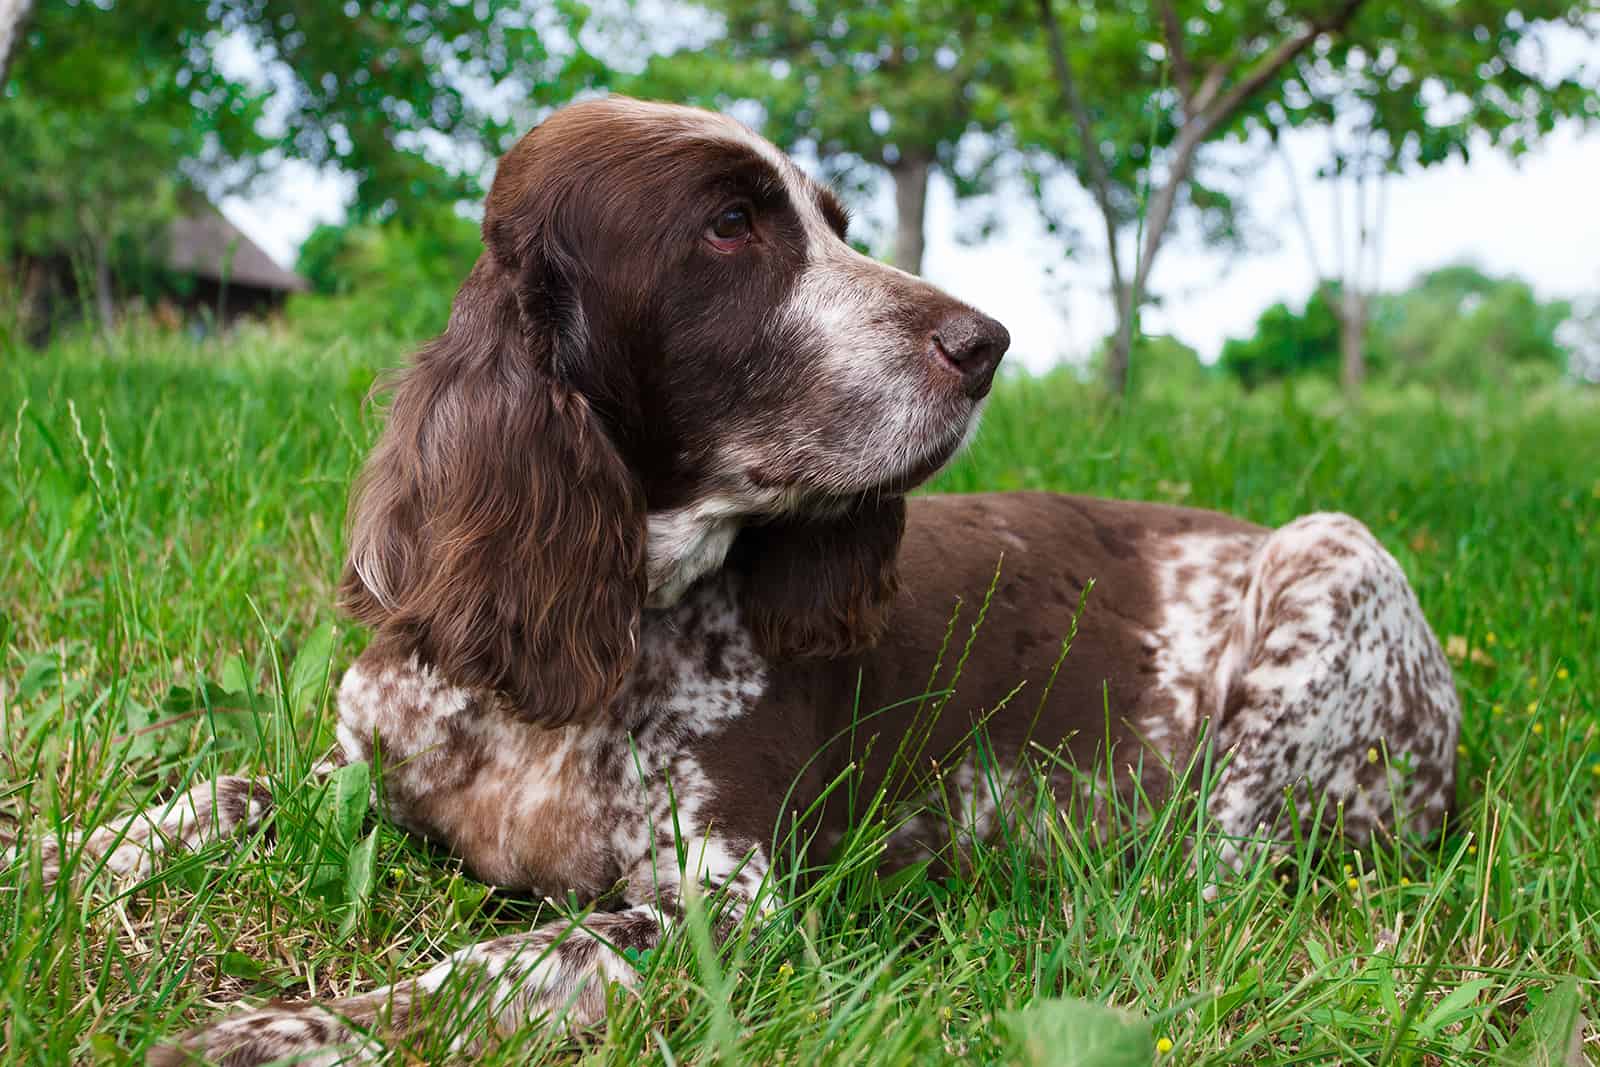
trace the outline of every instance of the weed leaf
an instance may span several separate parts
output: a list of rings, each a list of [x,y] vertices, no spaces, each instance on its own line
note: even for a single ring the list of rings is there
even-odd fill
[[[1155,1047],[1148,1023],[1115,1009],[1077,999],[1047,998],[999,1016],[1008,1034],[1011,1052],[1010,1061],[1030,1067],[1149,1067],[1155,1056]]]
[[[289,710],[296,718],[303,719],[320,697],[327,678],[335,631],[331,622],[324,622],[312,630],[297,654],[289,673],[287,684],[287,697]]]
[[[370,898],[374,881],[375,855],[379,828],[375,827],[350,853],[346,871],[345,897],[347,906],[337,934],[341,940],[349,936]]]

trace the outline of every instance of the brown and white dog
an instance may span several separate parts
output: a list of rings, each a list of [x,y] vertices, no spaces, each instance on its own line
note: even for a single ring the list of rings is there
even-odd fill
[[[699,110],[610,98],[561,109],[504,156],[486,204],[483,254],[459,292],[447,328],[396,381],[390,418],[354,498],[343,602],[375,635],[340,685],[338,739],[346,760],[381,760],[387,816],[450,849],[482,880],[539,894],[596,898],[621,885],[619,909],[472,946],[418,977],[349,1000],[269,1006],[223,1018],[168,1052],[251,1064],[289,1056],[362,1058],[427,1026],[447,981],[480,980],[501,1033],[547,1012],[587,1023],[603,1015],[605,980],[634,981],[623,951],[651,947],[680,916],[684,893],[710,886],[725,894],[724,930],[753,903],[771,904],[769,870],[797,812],[819,858],[844,832],[850,805],[823,795],[854,764],[860,790],[935,802],[958,819],[904,818],[889,835],[889,862],[945,853],[955,836],[989,834],[1005,815],[992,779],[1041,773],[1068,805],[1089,780],[1121,800],[1160,799],[1207,744],[1219,770],[1206,801],[1214,831],[1235,842],[1283,837],[1286,793],[1336,820],[1348,838],[1438,829],[1453,801],[1459,711],[1449,667],[1397,563],[1354,518],[1317,513],[1273,531],[1207,511],[1041,494],[905,498],[968,441],[1009,338],[1001,325],[925,282],[852,251],[841,205],[773,146],[732,120]],[[226,777],[78,843],[120,871],[144,871],[154,854],[258,824],[272,803],[258,782]],[[924,700],[959,604],[968,623],[988,603],[954,690]],[[1053,673],[1088,582],[1075,642]],[[989,756],[982,773],[968,744],[978,732]]]

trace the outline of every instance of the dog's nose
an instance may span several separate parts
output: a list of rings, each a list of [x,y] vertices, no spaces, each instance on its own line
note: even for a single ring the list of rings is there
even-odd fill
[[[989,391],[997,368],[1010,343],[1009,332],[1001,323],[977,311],[964,309],[947,316],[932,334],[932,342],[939,355],[961,373],[964,391],[974,399],[983,398]]]

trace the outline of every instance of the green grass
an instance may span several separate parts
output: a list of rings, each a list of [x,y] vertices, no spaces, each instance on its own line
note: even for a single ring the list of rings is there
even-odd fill
[[[1320,386],[1243,395],[1219,384],[1181,397],[1153,390],[1119,416],[1065,377],[1004,383],[973,450],[940,480],[942,490],[1034,487],[1202,504],[1273,524],[1312,509],[1345,509],[1365,519],[1405,565],[1438,632],[1472,654],[1457,672],[1466,714],[1458,831],[1428,851],[1339,852],[1251,875],[1212,904],[1202,902],[1177,830],[1104,845],[1057,820],[1038,854],[979,847],[962,877],[874,877],[858,848],[756,935],[713,952],[695,927],[647,957],[642,996],[619,999],[610,1026],[580,1044],[537,1027],[512,1039],[498,1057],[520,1064],[545,1051],[591,1062],[1083,1062],[1074,1046],[1119,1028],[1073,999],[1120,1008],[1135,1061],[1157,1037],[1174,1043],[1164,1061],[1187,1063],[1521,1063],[1600,978],[1600,855],[1596,675],[1600,665],[1600,401],[1571,392],[1438,398],[1378,392],[1354,415]],[[86,342],[6,356],[0,375],[0,694],[4,750],[0,802],[25,846],[63,823],[87,828],[190,779],[243,768],[275,777],[283,803],[268,833],[243,848],[217,848],[167,864],[148,883],[42,891],[26,867],[0,875],[0,1060],[33,1064],[129,1058],[241,997],[341,995],[420,968],[450,949],[549,917],[548,907],[474,884],[450,860],[356,810],[336,811],[300,777],[331,736],[326,686],[365,640],[332,612],[345,492],[376,426],[360,404],[375,371],[405,358],[405,346],[373,339],[317,349],[286,335],[246,331],[222,345],[129,333],[108,351]]]

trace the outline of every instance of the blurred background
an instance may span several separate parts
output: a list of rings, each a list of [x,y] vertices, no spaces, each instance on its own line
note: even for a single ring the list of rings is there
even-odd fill
[[[846,193],[864,249],[942,284],[1006,321],[1015,336],[1012,364],[1041,373],[1060,366],[1119,391],[1145,373],[1169,381],[1228,375],[1248,387],[1302,373],[1340,383],[1349,393],[1375,382],[1472,389],[1510,382],[1600,382],[1600,16],[1591,0],[1318,0],[1243,4],[1218,0],[909,0],[860,4],[815,0],[529,2],[525,0],[205,0],[0,0],[0,345],[41,347],[66,331],[112,331],[131,322],[199,335],[243,321],[316,340],[375,331],[417,339],[441,329],[454,288],[476,255],[475,218],[497,154],[554,106],[611,90],[726,109],[759,129]]]

